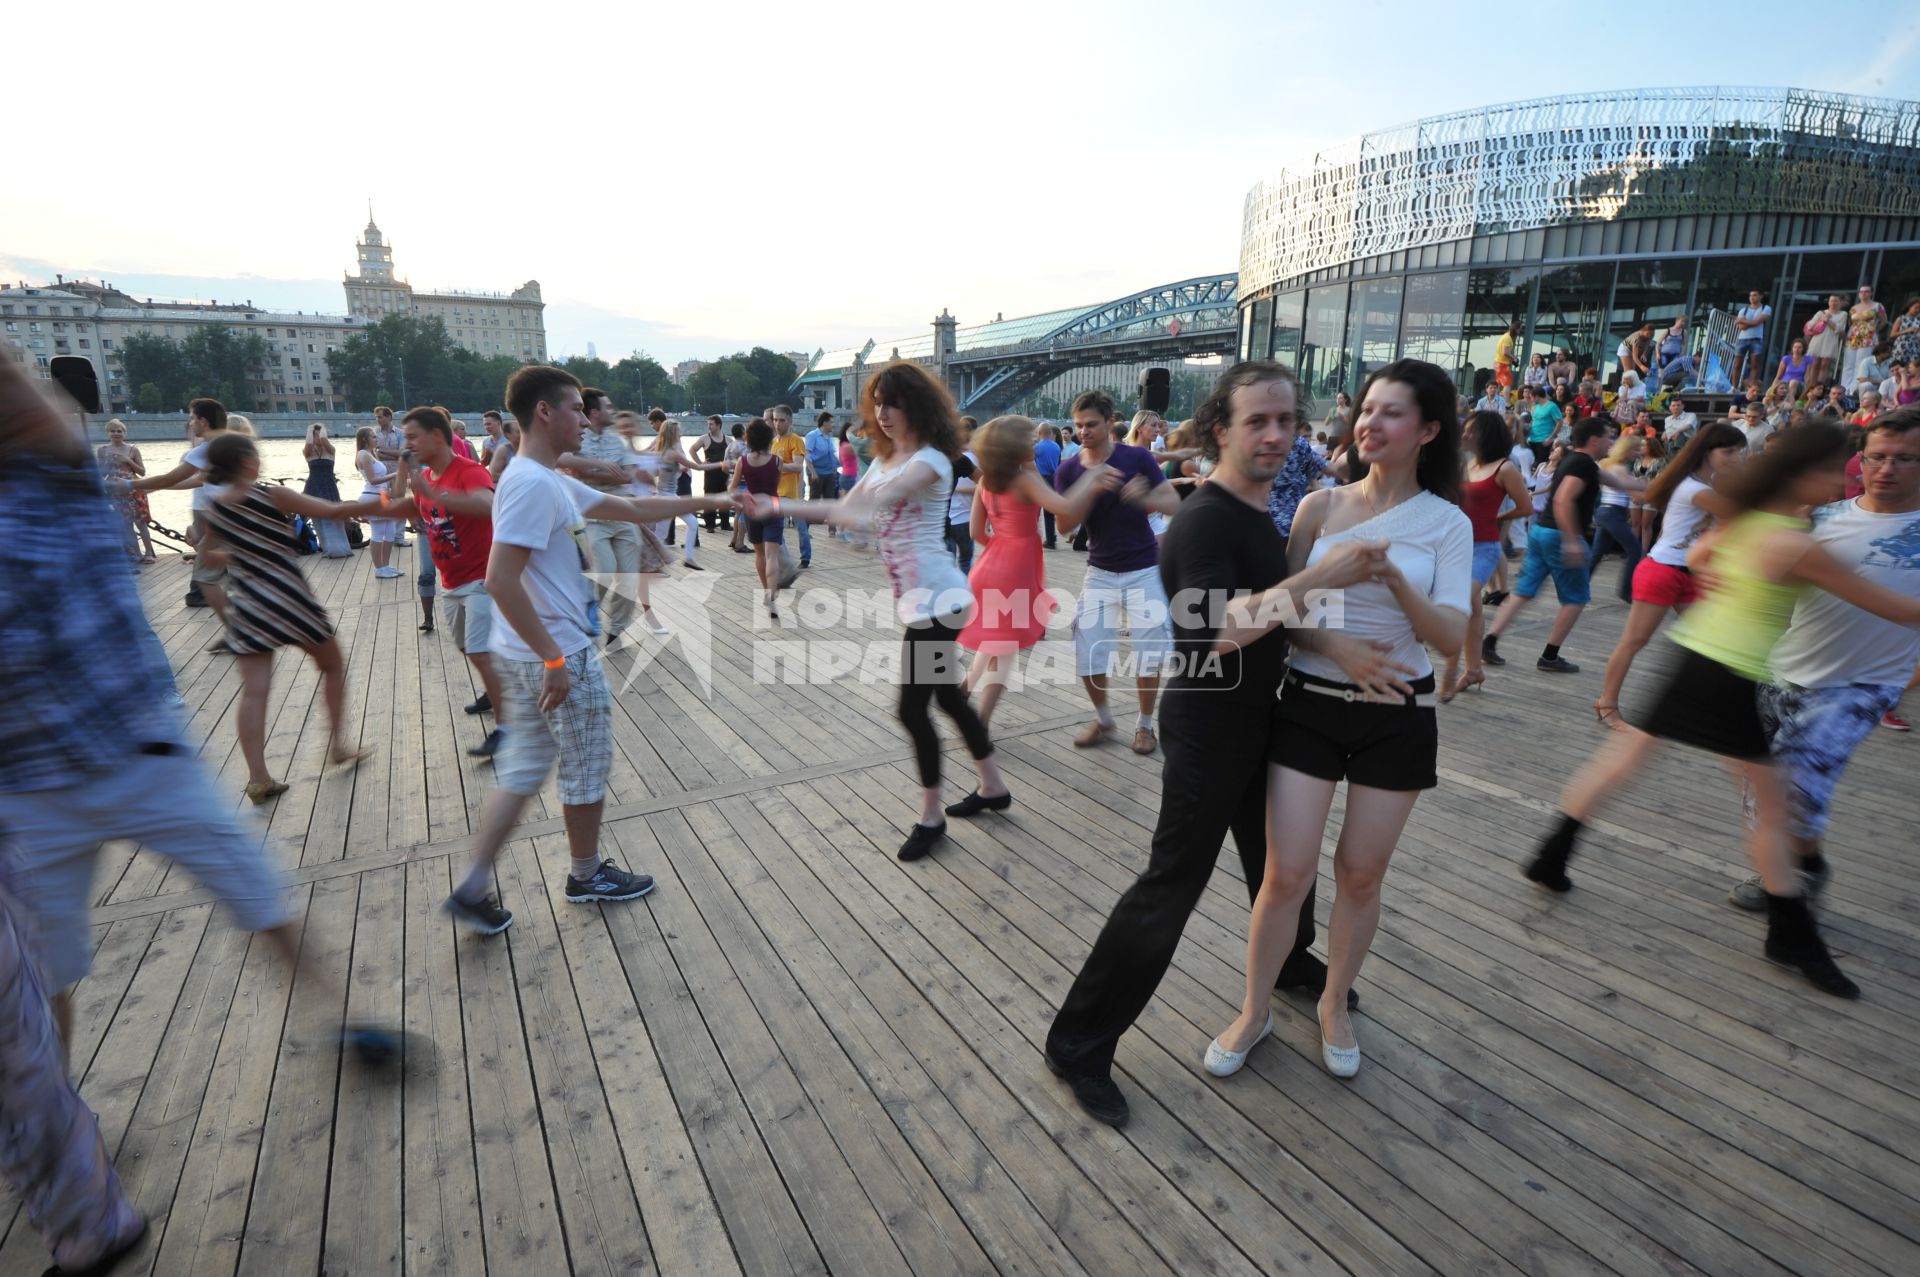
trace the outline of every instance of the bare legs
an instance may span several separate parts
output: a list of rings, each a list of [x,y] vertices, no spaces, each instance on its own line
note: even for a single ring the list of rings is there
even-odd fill
[[[1159,685],[1159,676],[1142,676],[1136,680],[1141,715],[1152,715],[1156,703]],[[1083,676],[1081,680],[1096,711],[1107,705],[1108,676],[1103,674]]]
[[[387,541],[376,540],[371,543],[371,557],[376,572],[384,571],[388,567],[392,552],[393,544]]]
[[[977,711],[983,723],[990,725],[993,710],[1004,693],[1017,653],[981,651],[969,666],[963,685],[964,692],[971,698],[977,689],[979,694]]]
[[[1471,607],[1467,632],[1460,654],[1448,657],[1441,682],[1441,696],[1449,699],[1459,691],[1462,684],[1455,682],[1463,653],[1466,667],[1465,684],[1470,685],[1484,681],[1482,642],[1485,626],[1483,595],[1486,582],[1474,582],[1470,594]]]
[[[243,683],[236,711],[235,727],[248,771],[248,784],[265,785],[274,783],[266,765],[264,744],[266,705],[270,693],[273,657],[272,653],[243,654],[235,658]]]
[[[1666,606],[1636,601],[1631,607],[1624,629],[1607,663],[1601,692],[1595,704],[1596,711],[1605,723],[1609,711],[1617,709],[1620,693],[1632,662],[1659,628],[1669,610]]]
[[[1334,855],[1336,894],[1328,929],[1328,976],[1318,1009],[1323,1037],[1328,1044],[1339,1049],[1356,1045],[1346,998],[1367,955],[1378,926],[1381,885],[1392,854],[1419,795],[1417,791],[1388,791],[1350,784],[1342,832]]]

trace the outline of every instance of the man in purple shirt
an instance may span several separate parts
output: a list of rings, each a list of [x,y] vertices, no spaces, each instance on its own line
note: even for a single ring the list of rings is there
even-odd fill
[[[1161,666],[1172,649],[1169,604],[1159,575],[1158,542],[1147,520],[1150,512],[1172,517],[1181,503],[1149,450],[1114,442],[1115,404],[1109,394],[1095,389],[1077,396],[1071,412],[1082,449],[1058,467],[1054,486],[1064,494],[1090,465],[1109,464],[1123,475],[1123,489],[1099,496],[1083,520],[1089,534],[1089,563],[1073,622],[1076,670],[1095,709],[1097,718],[1075,737],[1074,744],[1085,749],[1105,741],[1116,729],[1107,694],[1123,625],[1130,634],[1130,668],[1136,680],[1140,709],[1132,744],[1135,753],[1150,755],[1157,746],[1153,720]],[[1061,524],[1060,534],[1071,537],[1078,525]]]

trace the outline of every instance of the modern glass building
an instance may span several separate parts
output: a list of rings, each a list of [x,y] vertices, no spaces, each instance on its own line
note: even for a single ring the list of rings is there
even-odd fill
[[[1246,200],[1240,262],[1240,355],[1275,358],[1297,369],[1308,391],[1323,402],[1398,356],[1422,357],[1452,371],[1463,392],[1473,394],[1492,374],[1495,345],[1510,321],[1522,325],[1516,363],[1558,346],[1613,379],[1619,341],[1643,323],[1690,315],[1697,351],[1757,287],[1774,307],[1766,363],[1769,375],[1790,339],[1834,291],[1851,301],[1857,285],[1871,284],[1891,317],[1920,291],[1920,103],[1790,89],[1689,88],[1627,91],[1538,100],[1427,119],[1346,141],[1252,189]]]

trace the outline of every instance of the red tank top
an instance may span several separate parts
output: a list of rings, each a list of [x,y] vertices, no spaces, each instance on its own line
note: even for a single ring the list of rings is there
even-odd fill
[[[1486,479],[1468,482],[1464,485],[1461,505],[1470,520],[1473,542],[1478,543],[1499,541],[1498,515],[1506,495],[1504,486],[1500,481],[1500,473],[1506,463],[1504,459]]]

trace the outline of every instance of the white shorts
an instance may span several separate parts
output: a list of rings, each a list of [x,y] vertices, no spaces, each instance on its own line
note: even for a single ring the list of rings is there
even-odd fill
[[[484,588],[484,580],[476,580],[444,592],[441,596],[441,607],[452,638],[461,652],[469,655],[486,653],[490,650],[491,602]]]
[[[395,519],[370,518],[371,540],[376,543],[391,543],[397,540],[397,535],[402,521]],[[367,485],[363,489],[361,500],[377,498],[387,489],[382,486]]]
[[[1077,676],[1112,675],[1121,647],[1120,631],[1124,623],[1135,664],[1130,672],[1141,677],[1155,675],[1172,650],[1170,610],[1157,566],[1119,574],[1089,567],[1072,622]]]
[[[234,798],[216,790],[210,773],[182,746],[172,755],[131,754],[113,768],[89,774],[83,783],[60,789],[0,794],[0,827],[15,838],[20,848],[17,881],[11,884],[19,893],[35,934],[35,946],[50,986],[58,991],[77,983],[91,968],[90,890],[98,848],[104,839],[129,839],[180,866],[230,910],[241,928],[257,933],[287,921],[285,873],[259,845],[259,832],[236,817]]]

